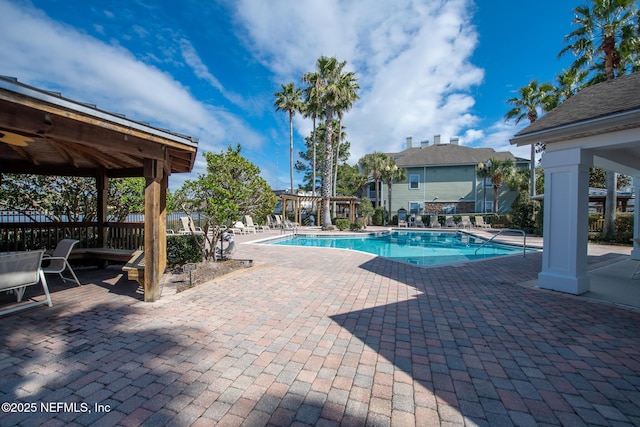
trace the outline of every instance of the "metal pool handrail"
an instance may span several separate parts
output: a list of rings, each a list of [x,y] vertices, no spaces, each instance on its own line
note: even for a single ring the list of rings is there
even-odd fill
[[[489,243],[502,234],[502,233],[507,231],[512,232],[517,232],[522,233],[523,237],[523,257],[527,256],[526,255],[526,234],[523,230],[519,229],[503,229],[489,239],[484,242],[475,250],[474,255],[485,245]]]

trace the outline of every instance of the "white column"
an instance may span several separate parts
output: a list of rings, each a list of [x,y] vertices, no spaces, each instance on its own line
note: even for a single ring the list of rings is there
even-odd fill
[[[543,165],[545,173],[544,208],[544,240],[542,270],[538,277],[538,287],[551,289],[574,294],[581,294],[590,290],[589,278],[587,274],[588,207],[589,168],[592,163],[592,155],[578,148],[546,152],[543,158]]]
[[[633,236],[634,240],[633,245],[633,249],[631,253],[631,259],[640,260],[640,247],[635,241],[635,239],[640,238],[640,208],[639,204],[640,198],[640,177],[633,177],[633,182],[635,196],[634,203],[634,217]]]

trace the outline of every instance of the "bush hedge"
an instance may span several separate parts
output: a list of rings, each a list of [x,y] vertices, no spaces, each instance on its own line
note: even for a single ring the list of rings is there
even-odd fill
[[[335,221],[335,226],[341,231],[343,231],[349,229],[351,224],[350,220],[346,218],[336,218]]]
[[[188,263],[196,263],[201,262],[203,258],[202,249],[202,245],[204,241],[204,236],[200,235],[194,235],[187,234],[183,235],[167,235],[167,265],[171,267],[179,266]]]

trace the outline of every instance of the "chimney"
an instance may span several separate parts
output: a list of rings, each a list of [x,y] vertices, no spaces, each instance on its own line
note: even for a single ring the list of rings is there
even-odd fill
[[[434,143],[435,145],[439,145],[441,140],[441,136],[440,134],[436,134],[435,136],[434,134]]]
[[[428,146],[429,145],[429,141],[427,140],[422,140],[421,143],[421,148],[424,147]]]
[[[412,137],[407,137],[406,140],[406,148],[408,149],[412,148]]]
[[[450,140],[450,144],[455,145],[459,145],[459,138],[457,137],[451,137]]]

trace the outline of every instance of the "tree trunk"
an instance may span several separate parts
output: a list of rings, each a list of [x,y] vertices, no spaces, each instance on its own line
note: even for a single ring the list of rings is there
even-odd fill
[[[313,136],[312,140],[313,148],[313,160],[312,183],[312,196],[314,196],[315,198],[316,192],[316,169],[317,171],[316,164],[316,116],[314,113],[313,118]]]
[[[293,115],[291,112],[289,116],[290,122],[290,186],[291,194],[294,194],[294,190],[293,169],[293,127],[292,125]]]
[[[332,132],[332,116],[333,112],[328,106],[326,117],[325,152],[322,187],[323,219],[322,227],[324,231],[333,229],[331,218],[330,204],[331,186],[332,157],[333,153],[332,140],[331,136]]]
[[[340,153],[339,148],[340,150],[341,138],[341,119],[339,114],[338,123],[338,132],[337,139],[336,148],[334,152],[335,160],[335,168],[333,172],[333,176],[332,195],[334,198],[337,194],[337,180],[338,168]],[[334,212],[336,212],[338,206],[334,200],[333,207]]]
[[[612,171],[606,171],[606,197],[604,211],[604,223],[602,232],[602,236],[607,239],[614,239],[616,235],[616,229],[615,225],[617,200],[616,193],[617,182],[616,173]]]

